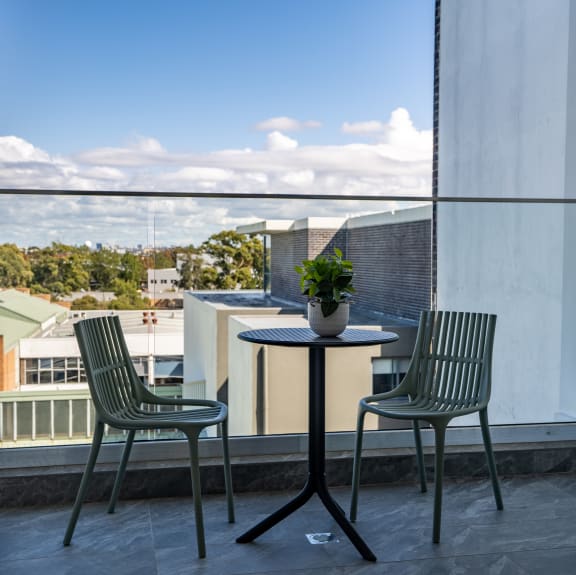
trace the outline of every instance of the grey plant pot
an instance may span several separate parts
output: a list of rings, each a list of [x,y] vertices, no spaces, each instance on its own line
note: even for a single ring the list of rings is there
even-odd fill
[[[347,327],[349,319],[349,303],[340,303],[334,313],[327,317],[323,316],[320,302],[308,302],[308,319],[310,327],[314,332],[320,336],[336,336],[343,332]]]

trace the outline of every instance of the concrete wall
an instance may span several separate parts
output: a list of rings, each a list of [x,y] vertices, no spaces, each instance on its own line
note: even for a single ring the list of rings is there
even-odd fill
[[[576,141],[574,109],[576,59],[574,13],[568,0],[545,2],[538,0],[484,0],[480,2],[442,1],[441,25],[438,196],[545,198],[575,197],[576,167],[566,160]],[[494,358],[491,422],[498,423],[539,422],[565,418],[560,411],[576,414],[576,394],[574,387],[576,332],[576,305],[574,301],[576,270],[573,254],[576,224],[576,210],[559,205],[523,204],[438,204],[438,308],[496,312],[498,316]]]
[[[216,399],[227,401],[228,376],[228,318],[232,315],[263,315],[272,316],[281,312],[281,307],[245,307],[214,303],[200,299],[197,292],[184,292],[184,366],[183,373],[184,377],[183,392],[185,397]]]

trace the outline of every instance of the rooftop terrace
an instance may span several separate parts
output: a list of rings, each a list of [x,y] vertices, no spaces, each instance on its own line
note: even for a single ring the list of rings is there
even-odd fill
[[[41,571],[45,575],[61,575],[66,573],[130,575],[238,574],[349,575],[385,574],[390,575],[445,574],[567,575],[573,573],[576,557],[576,539],[574,533],[574,516],[576,509],[576,475],[571,473],[503,478],[502,486],[505,508],[503,512],[496,511],[489,480],[446,481],[442,539],[438,546],[431,543],[432,493],[421,494],[414,483],[362,487],[357,528],[378,557],[377,563],[364,562],[316,498],[251,544],[237,545],[234,538],[289,499],[290,492],[243,493],[236,497],[237,523],[227,524],[224,496],[217,495],[204,497],[208,558],[199,561],[196,551],[192,501],[189,497],[122,501],[115,515],[106,514],[106,503],[91,503],[84,506],[71,547],[62,547],[62,539],[71,505],[2,510],[0,514],[0,572],[12,575],[23,575]],[[309,544],[305,534],[331,532],[335,539],[325,544]],[[350,493],[345,486],[331,491],[346,510]]]

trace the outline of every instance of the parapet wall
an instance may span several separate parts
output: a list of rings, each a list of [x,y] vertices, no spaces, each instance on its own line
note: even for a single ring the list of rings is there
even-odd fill
[[[418,319],[421,310],[430,309],[431,279],[431,206],[413,208],[337,221],[326,219],[327,226],[320,226],[320,218],[297,221],[288,231],[271,234],[271,296],[305,303],[305,298],[300,294],[299,279],[293,268],[304,259],[312,259],[320,253],[332,253],[334,247],[339,247],[354,264],[354,285],[357,291],[354,297],[356,305],[399,318]]]

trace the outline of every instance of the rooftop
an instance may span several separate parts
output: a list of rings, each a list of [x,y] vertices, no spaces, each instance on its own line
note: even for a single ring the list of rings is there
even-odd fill
[[[228,307],[251,308],[281,308],[280,314],[306,315],[306,306],[294,301],[290,301],[274,297],[259,290],[235,290],[237,291],[203,292],[187,292],[204,302]],[[418,322],[386,315],[355,305],[353,301],[350,310],[350,325],[414,326]]]

